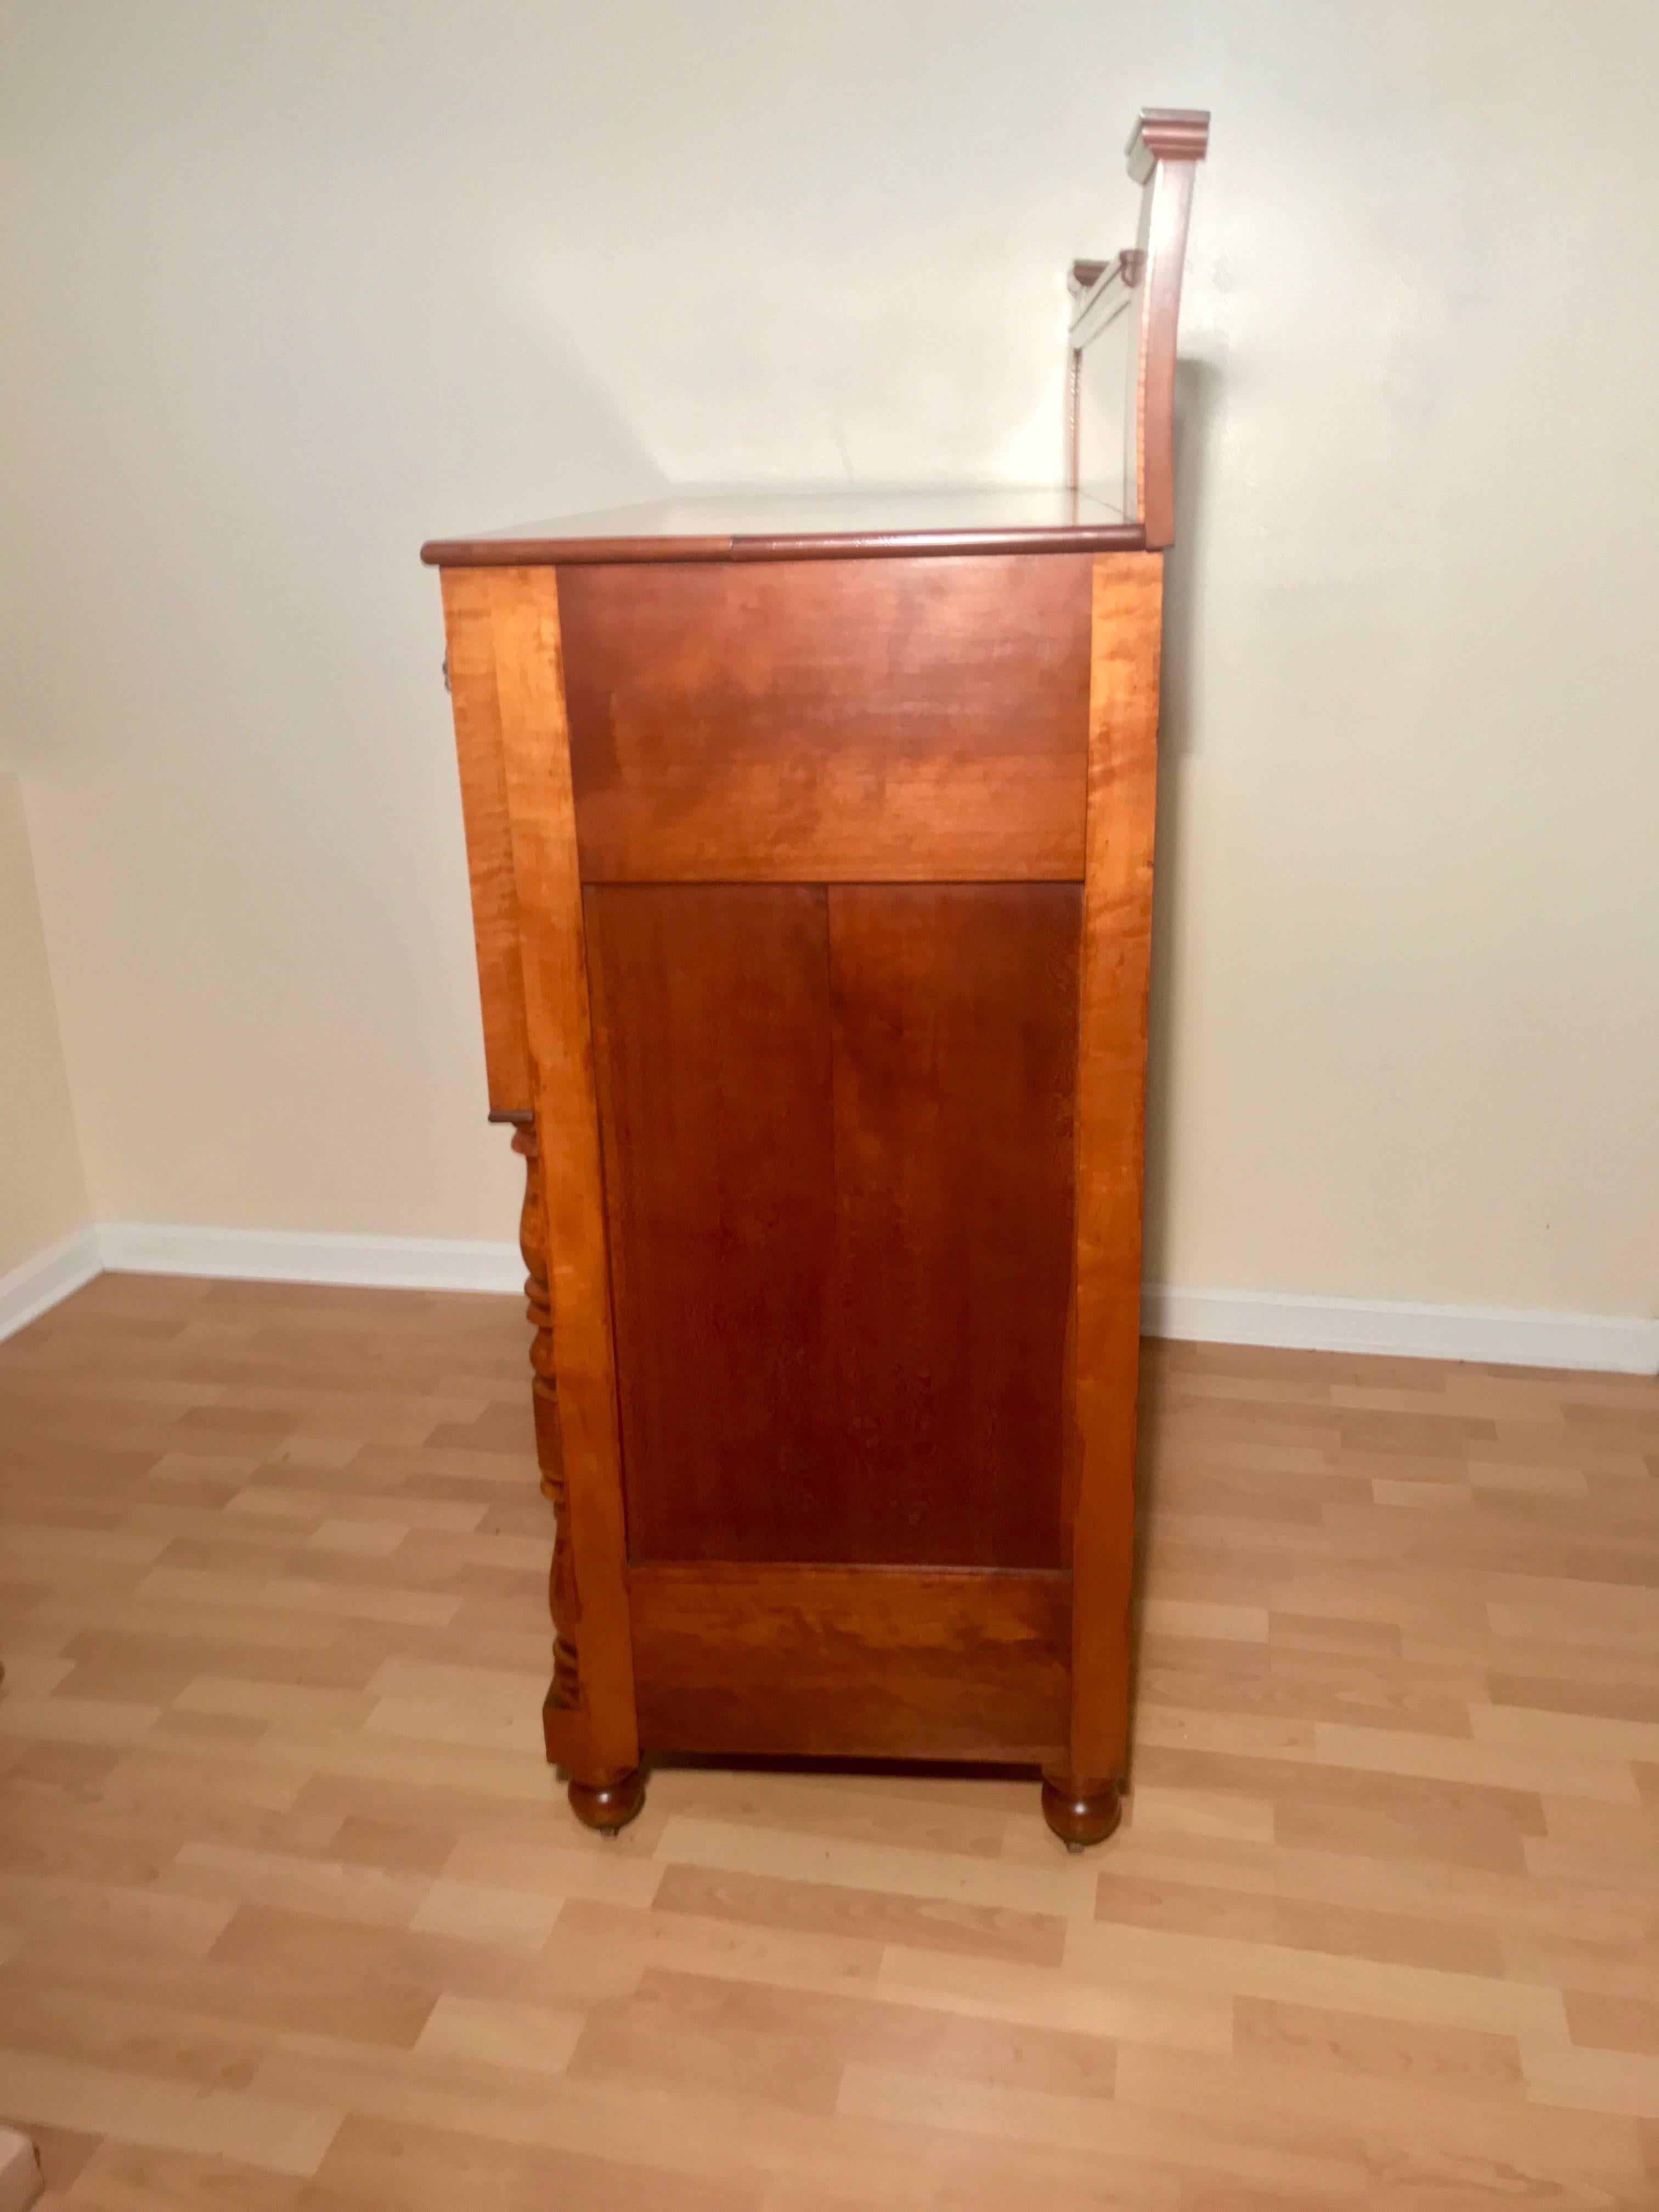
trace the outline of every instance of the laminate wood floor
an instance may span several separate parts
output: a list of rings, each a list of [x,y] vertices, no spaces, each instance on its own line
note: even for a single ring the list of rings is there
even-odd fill
[[[1659,1382],[1154,1344],[1147,1348],[1146,1576],[1130,1817],[1109,1845],[1069,1859],[1046,1831],[1027,1779],[659,1768],[641,1821],[612,1843],[577,1828],[540,1757],[548,1524],[531,1461],[522,1319],[513,1300],[104,1277],[1,1348],[0,2113],[37,2135],[64,2212],[852,2212],[852,2208],[1439,2212],[1659,2205]]]

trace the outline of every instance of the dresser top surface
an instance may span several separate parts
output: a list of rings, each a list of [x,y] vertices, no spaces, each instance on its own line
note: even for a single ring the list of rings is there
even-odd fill
[[[471,537],[431,540],[421,550],[423,561],[441,567],[647,561],[726,561],[940,553],[1133,550],[1145,544],[1142,530],[1101,500],[1066,488],[980,487],[686,489],[654,501],[562,517]]]

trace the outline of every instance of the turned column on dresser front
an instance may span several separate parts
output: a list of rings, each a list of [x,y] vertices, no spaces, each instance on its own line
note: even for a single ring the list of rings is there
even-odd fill
[[[556,1385],[553,1322],[548,1273],[547,1234],[540,1151],[533,1117],[516,1116],[512,1146],[526,1164],[519,1241],[525,1265],[527,1313],[533,1332],[530,1357],[534,1431],[541,1489],[551,1505],[556,1527],[548,1588],[552,1631],[552,1677],[544,1705],[544,1726],[548,1759],[571,1764],[571,1724],[580,1727],[583,1709],[580,1650],[580,1606],[571,1543]],[[568,1801],[585,1825],[611,1834],[640,1811],[645,1792],[638,1770],[607,1771],[584,1759],[580,1771],[572,1767]]]

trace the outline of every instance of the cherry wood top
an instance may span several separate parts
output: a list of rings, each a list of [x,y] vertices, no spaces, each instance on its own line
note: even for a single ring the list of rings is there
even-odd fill
[[[966,553],[1133,550],[1145,544],[1143,530],[1097,495],[1066,488],[983,486],[757,490],[750,487],[690,490],[659,500],[564,517],[467,538],[430,541],[421,549],[423,562],[442,568],[635,562],[741,561]]]

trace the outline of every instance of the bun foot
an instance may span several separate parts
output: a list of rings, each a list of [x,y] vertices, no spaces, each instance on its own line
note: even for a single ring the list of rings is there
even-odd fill
[[[1120,1786],[1115,1782],[1078,1784],[1065,1778],[1054,1779],[1045,1776],[1042,1793],[1042,1813],[1050,1830],[1074,1853],[1104,1840],[1118,1827],[1121,1814]]]
[[[645,1799],[645,1784],[640,1771],[636,1768],[591,1783],[573,1777],[568,1785],[568,1802],[577,1818],[586,1826],[607,1836],[614,1836],[639,1814]]]

